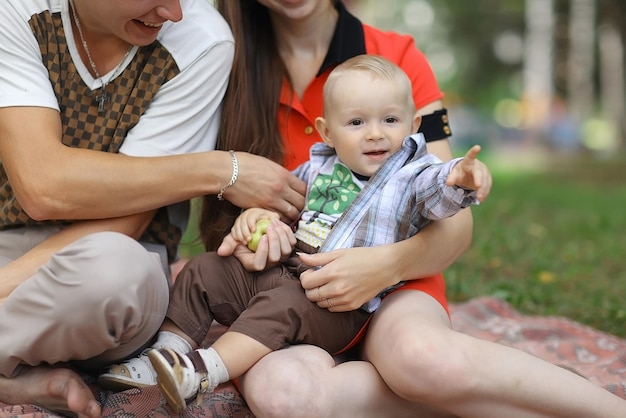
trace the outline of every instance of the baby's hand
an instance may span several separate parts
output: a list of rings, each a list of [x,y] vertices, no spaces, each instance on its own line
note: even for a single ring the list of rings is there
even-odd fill
[[[475,190],[477,200],[481,202],[487,197],[490,191],[492,183],[492,179],[491,174],[488,168],[484,163],[477,159],[477,157],[481,149],[480,145],[474,145],[466,154],[462,160],[452,169],[446,181],[446,185],[451,186],[459,186],[471,190]]]
[[[270,224],[272,220],[278,220],[281,216],[277,213],[269,210],[258,208],[250,208],[241,213],[237,218],[231,230],[230,234],[233,239],[239,243],[244,245],[248,245],[255,235],[258,236],[257,243],[258,246],[258,240],[265,232],[265,230],[261,231],[256,230],[258,227],[265,228]],[[262,220],[270,221],[264,224],[264,226],[258,222]]]
[[[248,247],[247,243],[243,244],[238,242],[233,239],[232,233],[228,234],[216,252],[222,256],[234,255],[248,271],[262,271],[277,264],[282,260],[286,259],[291,253],[296,243],[295,235],[289,226],[280,220],[275,219],[266,227],[266,233],[261,236],[257,247],[254,252]]]

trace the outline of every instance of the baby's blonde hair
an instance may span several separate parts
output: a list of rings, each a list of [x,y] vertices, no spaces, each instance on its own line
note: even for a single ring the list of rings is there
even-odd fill
[[[415,108],[412,92],[412,85],[406,73],[397,65],[385,58],[377,55],[363,54],[351,58],[345,61],[333,69],[325,83],[323,92],[324,98],[324,114],[330,107],[330,103],[333,89],[338,80],[343,76],[352,71],[360,71],[368,73],[375,79],[395,81],[399,83],[399,87],[405,91],[407,96],[407,106],[410,106],[414,112]]]

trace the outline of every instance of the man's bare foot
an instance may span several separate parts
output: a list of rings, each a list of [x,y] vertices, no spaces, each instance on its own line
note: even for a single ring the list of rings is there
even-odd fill
[[[28,404],[36,405],[55,412],[73,413],[82,418],[97,418],[101,416],[101,409],[92,392],[79,375],[70,369],[42,367],[23,368],[23,370],[16,377],[8,378],[0,375],[0,401],[13,405]]]

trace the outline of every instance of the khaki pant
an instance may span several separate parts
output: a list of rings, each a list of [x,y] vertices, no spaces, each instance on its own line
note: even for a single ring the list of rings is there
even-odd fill
[[[113,232],[99,232],[87,236],[69,245],[57,253],[30,278],[17,287],[0,307],[0,374],[11,377],[22,364],[35,366],[44,363],[73,362],[87,370],[96,370],[133,354],[146,345],[157,331],[163,320],[167,309],[169,288],[165,274],[157,257],[132,238]],[[7,264],[59,229],[55,227],[24,227],[0,232],[0,264]]]

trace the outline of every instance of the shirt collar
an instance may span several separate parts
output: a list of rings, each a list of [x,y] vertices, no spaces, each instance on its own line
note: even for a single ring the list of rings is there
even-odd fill
[[[336,28],[328,51],[324,61],[317,75],[318,76],[332,66],[343,62],[352,57],[366,53],[363,26],[360,20],[348,12],[342,2],[337,2],[337,10],[339,14]]]

